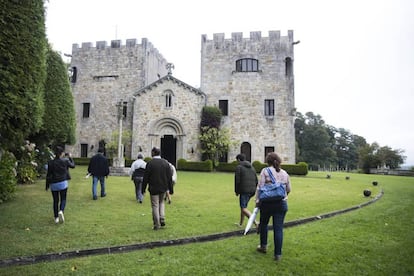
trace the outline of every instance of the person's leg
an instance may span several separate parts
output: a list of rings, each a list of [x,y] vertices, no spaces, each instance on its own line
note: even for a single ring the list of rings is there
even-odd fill
[[[259,228],[260,234],[260,245],[261,250],[257,250],[264,253],[266,252],[268,235],[268,225],[270,218],[271,214],[270,210],[272,209],[266,204],[262,203],[260,207],[260,230]]]
[[[67,193],[67,189],[65,189],[60,191],[59,190],[60,196],[60,211],[64,212],[64,211],[66,204]]]
[[[249,218],[251,215],[250,211],[247,208],[248,203],[249,199],[249,196],[246,194],[240,194],[239,197],[240,211],[241,209],[240,216],[239,226],[242,226],[244,221],[244,217],[246,216]]]
[[[59,192],[57,191],[51,191],[53,199],[53,208],[54,216],[55,220],[58,219],[58,213],[59,209],[58,211],[59,199]]]
[[[155,230],[159,229],[161,225],[160,224],[159,203],[160,205],[159,195],[150,195],[151,201],[152,211],[153,225],[153,229]]]
[[[274,243],[274,255],[277,260],[279,260],[282,254],[283,236],[283,225],[287,210],[287,205],[286,201],[282,201],[277,207],[273,215],[273,221]]]
[[[101,191],[101,197],[105,197],[106,196],[105,185],[105,176],[102,176],[98,179],[100,179]]]
[[[135,189],[135,196],[137,201],[139,201],[139,180],[136,176],[135,178],[134,176],[133,181]]]
[[[92,191],[93,199],[96,200],[97,198],[97,186],[98,178],[97,176],[93,176],[92,181]]]
[[[143,181],[143,177],[140,177],[138,183],[138,199],[141,204],[143,200],[142,187]]]
[[[159,212],[160,224],[161,226],[165,226],[165,205],[164,201],[165,193],[163,193],[159,195]]]

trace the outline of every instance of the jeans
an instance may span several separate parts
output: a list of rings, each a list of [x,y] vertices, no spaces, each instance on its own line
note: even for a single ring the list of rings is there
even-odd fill
[[[106,195],[105,190],[105,176],[93,176],[92,191],[93,197],[96,198],[97,196],[97,184],[99,180],[101,187],[101,196],[105,196]]]
[[[153,224],[155,228],[159,228],[165,224],[165,207],[164,200],[166,192],[154,195],[150,195],[151,201],[152,210]]]
[[[52,191],[53,202],[53,206],[54,216],[56,219],[58,216],[58,211],[60,210],[63,212],[65,208],[66,205],[67,189],[63,189],[65,190],[56,191]],[[60,207],[59,204],[59,196],[60,198]]]
[[[273,219],[274,245],[274,255],[276,256],[282,254],[283,232],[283,227],[285,216],[288,210],[287,200],[282,200],[277,202],[262,202],[260,205],[260,244],[263,248],[267,246],[268,230],[268,224],[271,216]]]
[[[134,177],[133,179],[135,187],[135,190],[136,200],[141,202],[143,199],[142,189],[143,177]]]

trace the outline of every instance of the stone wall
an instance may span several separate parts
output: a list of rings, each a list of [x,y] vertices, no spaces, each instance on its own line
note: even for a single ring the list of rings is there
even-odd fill
[[[224,118],[222,125],[230,129],[232,140],[238,144],[229,153],[228,160],[234,160],[236,154],[240,152],[240,147],[243,142],[251,144],[251,161],[258,160],[263,162],[265,157],[265,147],[274,147],[275,151],[279,153],[285,163],[295,163],[294,110],[294,82],[293,69],[290,75],[286,73],[286,58],[293,60],[293,31],[288,31],[288,36],[280,36],[280,31],[269,31],[269,37],[262,37],[260,32],[251,32],[249,38],[244,38],[242,33],[232,33],[231,39],[226,39],[223,34],[214,34],[212,40],[208,40],[206,35],[202,35],[201,56],[201,90],[207,94],[208,105],[218,106],[219,100],[228,100],[228,109],[229,115]],[[259,70],[255,72],[236,72],[236,60],[248,58],[255,59],[259,61]],[[265,99],[273,99],[275,103],[275,116],[266,117],[264,113],[264,103]]]

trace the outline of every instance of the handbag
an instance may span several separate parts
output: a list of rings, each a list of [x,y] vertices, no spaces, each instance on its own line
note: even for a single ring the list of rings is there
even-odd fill
[[[272,181],[272,183],[270,184],[266,184],[260,187],[259,190],[259,201],[265,202],[274,201],[279,201],[286,197],[286,192],[285,187],[283,183],[278,183],[274,177],[270,169],[268,167],[267,169],[268,173]]]

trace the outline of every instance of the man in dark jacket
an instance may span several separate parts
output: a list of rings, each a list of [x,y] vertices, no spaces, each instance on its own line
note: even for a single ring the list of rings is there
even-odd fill
[[[107,159],[103,154],[104,150],[103,148],[99,148],[97,154],[92,157],[89,163],[88,169],[88,173],[93,176],[92,181],[92,190],[93,200],[97,200],[97,184],[99,180],[101,187],[101,197],[105,197],[106,196],[105,187],[105,179],[109,174],[109,163]]]
[[[250,198],[254,196],[258,182],[256,171],[249,161],[244,160],[246,159],[245,154],[239,154],[235,157],[240,164],[236,167],[235,178],[235,192],[236,196],[239,196],[239,201],[241,210],[240,221],[238,224],[239,227],[242,227],[245,215],[248,219],[251,215],[250,211],[247,208]],[[257,225],[256,221],[254,225]]]
[[[156,230],[160,229],[161,226],[165,226],[165,209],[164,198],[168,189],[172,195],[173,193],[172,176],[172,172],[170,168],[169,164],[167,160],[161,158],[161,152],[159,148],[154,147],[151,152],[152,158],[147,164],[145,170],[143,184],[142,189],[142,193],[144,194],[148,184],[149,188],[147,189],[149,190],[151,202],[152,209],[153,225],[153,229]]]

